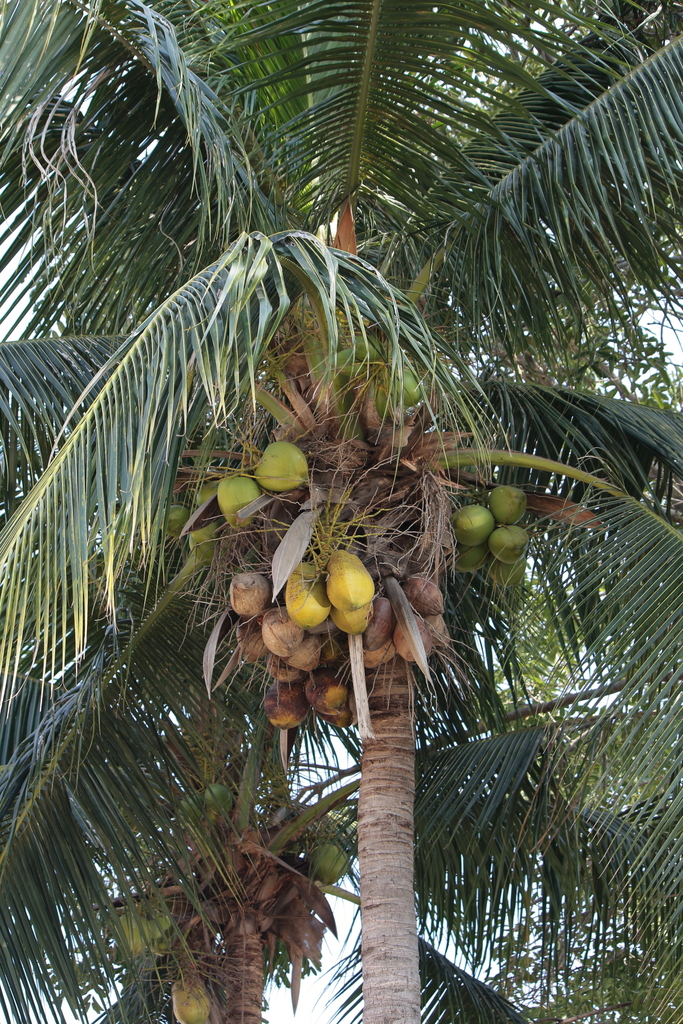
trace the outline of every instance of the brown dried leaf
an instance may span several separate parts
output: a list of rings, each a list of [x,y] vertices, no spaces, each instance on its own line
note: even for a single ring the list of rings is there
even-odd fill
[[[598,527],[602,526],[601,522],[590,510],[583,508],[579,505],[564,498],[558,496],[527,493],[527,508],[537,514],[563,522],[569,521],[573,523]]]

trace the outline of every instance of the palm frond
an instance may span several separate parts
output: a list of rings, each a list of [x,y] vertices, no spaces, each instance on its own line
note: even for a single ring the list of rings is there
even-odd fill
[[[473,201],[469,182],[464,189],[456,176],[447,175],[439,197],[444,209],[453,211],[446,237],[441,229],[432,251],[447,238],[442,280],[461,315],[460,327],[509,350],[523,337],[527,347],[540,349],[551,362],[563,350],[564,324],[580,330],[584,314],[598,295],[617,320],[629,312],[629,290],[635,283],[652,292],[670,287],[675,276],[675,253],[680,232],[679,195],[683,180],[678,157],[683,136],[683,121],[679,98],[683,76],[683,42],[678,38],[628,71],[548,137],[530,154],[523,153],[516,166]]]
[[[0,343],[0,504],[4,520],[11,514],[45,469],[58,435],[68,414],[75,421],[77,414],[74,409],[82,394],[87,391],[86,401],[94,398],[97,388],[92,385],[100,369],[110,356],[116,343],[114,339],[90,337],[49,339],[37,341],[25,340]]]
[[[465,1],[434,8],[396,2],[362,1],[351,19],[343,2],[298,4],[285,0],[276,4],[227,4],[217,0],[206,8],[224,28],[225,40],[213,48],[212,67],[219,71],[221,64],[243,78],[244,103],[255,107],[260,118],[271,122],[260,129],[298,206],[310,196],[312,226],[329,221],[347,195],[377,209],[397,202],[424,224],[424,202],[445,165],[475,188],[485,189],[486,176],[457,141],[479,132],[499,138],[504,132],[486,113],[498,89],[526,88],[537,95],[544,91],[525,64],[550,62],[568,46],[559,22],[586,30],[588,23],[564,6],[546,2],[541,9],[522,0],[507,5],[494,0],[474,5]],[[534,122],[520,105],[520,116]]]
[[[0,182],[3,196],[2,267],[13,270],[0,295],[14,313],[7,318],[8,329],[35,298],[35,311],[28,333],[42,333],[66,321],[82,333],[127,331],[184,280],[217,257],[241,228],[250,223],[270,231],[278,225],[268,201],[255,187],[245,159],[235,118],[188,64],[170,22],[140,0],[92,5],[31,0],[25,4],[5,5],[0,26],[0,61],[6,70],[0,92],[1,143]],[[136,273],[121,277],[121,265],[136,266]]]

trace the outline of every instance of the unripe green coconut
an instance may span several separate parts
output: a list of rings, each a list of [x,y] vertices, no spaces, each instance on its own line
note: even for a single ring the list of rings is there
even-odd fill
[[[190,532],[188,536],[190,549],[190,554],[186,566],[192,565],[192,572],[196,571],[203,567],[210,565],[212,560],[216,542],[214,536],[218,525],[214,522],[195,531]]]
[[[173,504],[169,510],[166,532],[167,536],[172,537],[178,537],[190,517],[190,510],[183,505]]]
[[[259,485],[267,491],[279,493],[294,490],[308,481],[308,464],[305,456],[299,448],[289,442],[279,441],[271,444],[265,449],[263,456],[255,470],[255,475]]]
[[[208,785],[203,794],[203,799],[207,815],[211,820],[216,821],[222,820],[230,816],[233,805],[233,795],[228,787],[219,783]]]
[[[474,572],[484,564],[490,555],[488,544],[484,543],[476,546],[463,548],[455,561],[455,569],[460,572]]]
[[[519,560],[525,553],[528,543],[528,533],[523,529],[514,525],[497,527],[488,538],[488,545],[492,554],[502,562],[510,564]]]
[[[193,793],[183,798],[178,806],[178,817],[182,823],[192,825],[196,827],[200,821],[204,812],[204,803],[202,795],[198,793]]]
[[[455,512],[451,519],[455,535],[460,545],[475,547],[485,543],[495,527],[495,520],[490,511],[481,505],[473,504],[462,507]]]
[[[168,954],[172,950],[173,925],[171,921],[162,915],[158,915],[153,919],[146,922],[146,928],[149,950],[155,955],[160,956]]]
[[[131,956],[139,956],[147,947],[147,938],[144,921],[132,912],[127,911],[119,917],[118,925],[124,939],[126,950]]]
[[[490,570],[490,578],[492,582],[499,586],[504,587],[514,586],[522,581],[525,574],[526,564],[526,560],[523,558],[513,563],[506,563],[493,558]]]
[[[249,517],[245,520],[238,522],[236,513],[258,497],[262,493],[260,487],[253,479],[243,476],[232,476],[221,481],[218,486],[217,493],[218,504],[227,521],[232,527],[245,526],[252,521],[253,517]]]
[[[187,982],[184,987],[183,982],[177,981],[172,986],[172,1001],[174,1015],[180,1024],[207,1024],[210,1014],[210,1001],[203,985],[199,981]]]
[[[349,857],[340,847],[333,843],[325,843],[316,849],[311,856],[310,860],[312,877],[324,885],[334,885],[346,874],[349,864]]]
[[[210,498],[216,494],[218,488],[219,482],[218,480],[213,480],[204,484],[199,490],[197,496],[197,505],[200,506]]]
[[[506,525],[515,524],[524,516],[527,506],[526,494],[521,489],[505,485],[501,485],[494,488],[489,495],[489,508],[497,523]]]

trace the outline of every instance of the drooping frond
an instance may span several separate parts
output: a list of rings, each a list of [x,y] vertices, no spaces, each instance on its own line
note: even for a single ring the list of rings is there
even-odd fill
[[[12,268],[0,294],[13,308],[7,327],[33,302],[34,313],[28,333],[43,332],[67,321],[69,328],[84,333],[127,331],[182,282],[216,258],[238,231],[248,226],[271,231],[278,226],[267,198],[254,186],[234,116],[189,65],[170,22],[139,0],[90,4],[31,0],[4,6],[0,23],[0,62],[4,70],[0,94],[0,184],[4,225],[0,238],[3,268]]]
[[[472,187],[447,171],[438,196],[445,212],[451,208],[450,226],[433,234],[432,252],[445,243],[446,253],[442,276],[446,296],[455,306],[461,327],[508,351],[523,346],[541,351],[552,362],[563,350],[567,324],[580,333],[583,316],[599,298],[617,319],[628,309],[628,290],[637,284],[653,292],[666,289],[674,282],[680,226],[680,192],[683,181],[679,157],[683,134],[683,113],[679,100],[683,78],[683,42],[678,38],[648,57],[576,113],[530,153],[524,153],[502,179],[494,176],[486,193],[473,196]]]
[[[95,397],[97,389],[93,381],[101,367],[111,355],[116,343],[115,339],[90,337],[49,339],[42,341],[26,340],[0,343],[0,506],[4,518],[8,517],[46,468],[56,440],[67,416],[75,420],[74,407],[87,389],[86,401]]]

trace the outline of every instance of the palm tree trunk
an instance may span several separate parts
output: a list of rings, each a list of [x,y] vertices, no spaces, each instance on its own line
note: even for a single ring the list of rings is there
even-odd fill
[[[223,1014],[220,1018],[220,1024],[262,1024],[263,983],[263,945],[259,934],[254,931],[249,933],[233,935],[227,939],[223,974],[226,1004]]]
[[[364,1024],[420,1024],[419,958],[414,903],[414,882],[413,813],[415,778],[415,753],[412,723],[411,690],[408,667],[402,659],[396,657],[368,678],[368,686],[375,740],[366,743],[363,749],[358,824],[362,932]]]

